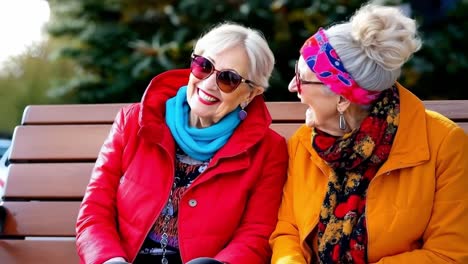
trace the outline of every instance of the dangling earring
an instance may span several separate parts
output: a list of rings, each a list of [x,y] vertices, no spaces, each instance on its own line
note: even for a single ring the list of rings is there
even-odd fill
[[[339,112],[339,128],[342,130],[346,130],[347,127],[346,122],[344,117],[343,112]]]
[[[248,114],[247,113],[244,109],[248,104],[247,102],[243,102],[240,104],[241,110],[238,112],[238,116],[241,121],[245,119],[246,118]]]

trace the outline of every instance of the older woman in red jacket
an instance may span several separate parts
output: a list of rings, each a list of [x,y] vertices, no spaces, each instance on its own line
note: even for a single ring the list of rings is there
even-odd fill
[[[265,40],[258,31],[233,24],[223,24],[211,30],[195,44],[190,70],[173,70],[160,74],[151,81],[140,103],[130,105],[119,112],[99,155],[79,213],[76,230],[78,252],[82,263],[184,263],[195,259],[197,263],[268,263],[272,254],[267,241],[274,228],[287,168],[287,152],[285,139],[269,128],[271,118],[261,95],[267,87],[274,63],[274,57]]]

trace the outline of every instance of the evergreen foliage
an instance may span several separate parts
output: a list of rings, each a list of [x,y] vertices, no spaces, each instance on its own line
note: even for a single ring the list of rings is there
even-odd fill
[[[292,1],[284,0],[269,1],[259,0],[216,0],[208,1],[186,0],[49,0],[52,11],[52,21],[48,26],[50,35],[67,39],[60,51],[61,56],[72,58],[78,67],[73,78],[65,85],[56,88],[59,95],[75,94],[81,103],[126,102],[138,101],[152,77],[165,70],[175,68],[185,68],[189,66],[189,57],[195,40],[212,26],[223,21],[232,21],[261,30],[265,35],[275,55],[277,61],[271,87],[266,96],[269,101],[286,100],[296,100],[294,95],[287,92],[287,86],[293,75],[295,61],[298,57],[298,50],[305,39],[322,26],[347,19],[363,2],[350,0],[311,1],[299,0]],[[447,11],[443,19],[423,28],[424,36],[424,47],[404,70],[402,78],[403,83],[424,99],[440,98],[449,99],[468,98],[466,90],[461,87],[453,87],[449,89],[439,83],[446,83],[451,79],[461,84],[467,82],[468,61],[466,51],[467,41],[468,1],[460,0],[456,8]],[[425,21],[421,11],[419,21]]]

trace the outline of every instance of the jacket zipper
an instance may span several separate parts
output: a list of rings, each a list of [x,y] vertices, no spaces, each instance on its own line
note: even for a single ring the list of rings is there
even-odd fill
[[[138,255],[138,253],[140,250],[147,236],[163,209],[166,204],[164,202],[163,205],[159,210],[155,211],[159,213],[154,214],[152,218],[153,220],[149,226],[146,230],[145,234],[138,247],[137,248],[137,252],[134,253],[134,257],[132,258],[131,262],[135,262],[134,261]],[[174,180],[174,175],[172,175],[171,187],[169,190],[169,191],[166,196],[166,202],[169,198],[170,193],[173,183],[174,185],[175,178]],[[164,151],[167,155],[169,157],[170,157],[169,152],[163,147],[159,144],[159,145]],[[173,165],[174,163],[174,159],[173,162],[170,164],[171,168],[170,168],[173,174],[175,169]]]
[[[234,155],[221,157],[218,159],[216,163],[208,163],[207,167],[206,168],[192,183],[189,188],[185,191],[183,195],[181,196],[180,201],[182,201],[185,195],[189,189],[193,188],[193,187],[198,179],[199,180],[201,175],[207,173],[205,172],[217,165],[221,159],[230,158],[234,157],[247,152],[246,150],[243,151]],[[183,264],[184,262],[184,255],[182,249],[183,240],[182,240],[178,237],[179,247],[179,252],[182,262]],[[178,221],[177,224],[178,235],[179,236],[180,224],[181,221]],[[179,202],[179,209],[178,207],[179,214],[180,216],[181,209],[182,209]]]

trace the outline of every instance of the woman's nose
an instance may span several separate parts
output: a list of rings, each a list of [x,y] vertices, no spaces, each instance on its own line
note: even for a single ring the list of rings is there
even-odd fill
[[[218,87],[216,81],[216,72],[213,72],[212,74],[205,79],[201,80],[200,82],[201,82],[200,86],[207,89],[218,89]]]
[[[288,88],[289,91],[292,92],[298,92],[296,83],[295,78],[294,76],[289,83]]]

